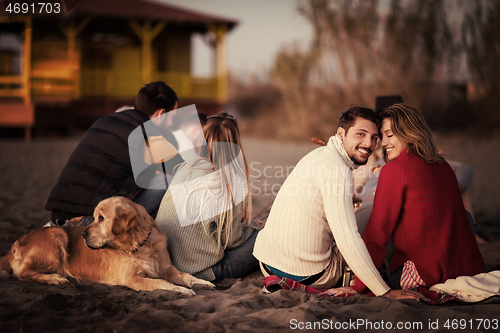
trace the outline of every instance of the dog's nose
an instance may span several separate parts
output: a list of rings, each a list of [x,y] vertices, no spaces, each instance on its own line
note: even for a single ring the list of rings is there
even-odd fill
[[[82,235],[84,238],[87,237],[88,233],[86,228],[82,233]]]

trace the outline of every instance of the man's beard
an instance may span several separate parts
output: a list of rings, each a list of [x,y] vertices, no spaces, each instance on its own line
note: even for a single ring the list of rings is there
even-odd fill
[[[353,162],[355,164],[361,166],[366,164],[368,160],[368,158],[367,158],[363,161],[359,160],[353,155],[354,156],[350,156],[350,158]]]
[[[369,154],[368,155],[365,160],[358,160],[354,154],[351,156],[349,156],[353,163],[359,166],[365,165],[367,162],[372,153],[373,152],[369,149],[367,148],[363,148],[368,151]],[[356,147],[356,151],[358,151],[357,149]]]

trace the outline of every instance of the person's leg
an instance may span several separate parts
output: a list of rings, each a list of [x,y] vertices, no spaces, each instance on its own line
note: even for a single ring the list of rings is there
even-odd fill
[[[271,275],[287,278],[308,286],[319,289],[328,289],[334,287],[341,279],[343,272],[344,264],[343,259],[336,245],[334,245],[331,252],[330,262],[326,268],[321,272],[317,274],[308,276],[298,276],[287,273],[265,264],[266,263],[259,262],[260,269],[265,278]]]
[[[391,260],[395,250],[394,245],[392,237],[385,246],[387,252],[386,257],[383,263],[381,268],[379,268],[379,272],[386,281],[393,285],[395,289],[401,289],[399,282],[401,275],[402,270],[402,266],[398,270],[393,273],[391,273],[389,268]],[[396,283],[398,284],[393,284]]]
[[[385,274],[386,275],[382,277],[385,277],[390,284],[393,289],[402,289],[400,281],[401,281],[402,272],[404,267],[404,265],[401,266],[393,272],[390,272],[389,268],[389,264],[386,262],[384,262],[383,267],[384,267],[381,274]]]
[[[331,252],[330,262],[326,268],[322,276],[316,281],[307,285],[311,287],[318,289],[329,289],[334,287],[341,281],[344,270],[344,260],[338,249],[337,245],[334,245]]]
[[[84,216],[75,226],[88,226],[94,222],[94,217],[91,215],[86,215],[88,216]]]
[[[87,226],[93,223],[95,218],[91,215],[84,215],[86,216],[77,217],[70,220],[61,220],[51,221],[46,224],[45,227],[62,226]]]
[[[336,245],[334,245],[331,253],[330,262],[322,276],[316,281],[308,285],[311,287],[319,289],[327,289],[335,287],[339,283],[344,273],[346,264]],[[355,214],[358,227],[358,231],[362,237],[365,230],[374,204],[370,202],[362,204],[356,211]]]
[[[471,226],[472,232],[474,237],[476,237],[476,228],[473,217],[472,216],[470,212],[466,210],[467,215],[469,222]]]
[[[166,189],[144,189],[138,197],[133,200],[136,203],[143,206],[149,214],[155,219],[161,202],[166,191]]]
[[[380,269],[381,274],[397,289],[401,289],[400,284],[400,280],[402,272],[402,266],[394,272],[392,274],[389,269],[389,265],[394,252],[394,244],[392,238],[391,238],[386,246],[387,253],[386,258]],[[358,226],[358,230],[362,238],[366,228],[371,212],[373,208],[373,202],[368,202],[370,203],[365,203],[360,206],[355,213],[356,219]]]
[[[155,219],[160,205],[168,186],[172,180],[172,176],[167,174],[167,183],[165,182],[165,178],[164,174],[156,174],[151,180],[148,185],[137,197],[132,199],[132,201],[143,206],[146,210],[150,216],[151,216]]]
[[[255,231],[247,240],[244,244],[237,248],[225,251],[223,259],[213,266],[211,266],[217,281],[226,278],[241,278],[245,276],[259,265],[258,261],[252,254],[258,231]]]

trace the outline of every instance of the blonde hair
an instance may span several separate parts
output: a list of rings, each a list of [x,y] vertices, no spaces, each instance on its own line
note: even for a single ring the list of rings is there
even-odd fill
[[[408,143],[408,152],[413,153],[428,163],[433,164],[443,162],[443,158],[434,142],[434,140],[430,129],[426,123],[422,114],[414,108],[402,103],[397,103],[383,110],[380,114],[382,120],[387,119],[391,119],[391,131],[400,139]],[[387,163],[387,155],[384,149],[384,159]]]
[[[225,112],[221,112],[213,116],[207,118],[207,122],[203,127],[204,137],[207,145],[202,147],[201,154],[201,158],[209,160],[213,171],[219,170],[221,175],[219,185],[215,184],[215,186],[220,186],[221,181],[230,196],[223,196],[222,199],[231,201],[223,204],[224,207],[232,207],[216,217],[216,225],[213,231],[216,236],[219,248],[225,249],[229,241],[233,224],[233,220],[234,198],[230,184],[237,184],[237,178],[245,177],[248,186],[250,178],[247,162],[241,143],[238,125],[235,118]],[[244,219],[250,219],[252,211],[252,198],[249,190],[248,194],[243,202]],[[243,158],[243,165],[239,164],[240,159],[238,158],[240,151]],[[224,167],[232,162],[229,172]],[[217,144],[218,143],[231,143],[231,145]],[[207,202],[202,202],[198,204],[204,205]]]

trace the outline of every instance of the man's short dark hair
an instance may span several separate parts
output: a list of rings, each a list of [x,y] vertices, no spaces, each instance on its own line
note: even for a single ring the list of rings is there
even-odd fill
[[[134,109],[139,111],[151,117],[158,109],[164,109],[168,112],[174,109],[176,103],[180,103],[175,91],[164,82],[162,81],[158,81],[149,83],[139,90],[135,102]]]
[[[351,106],[347,111],[342,114],[339,120],[339,127],[341,127],[345,130],[346,134],[351,126],[352,127],[356,121],[357,118],[362,118],[370,121],[376,124],[377,128],[380,129],[381,122],[380,118],[377,113],[372,110],[373,109],[356,106]]]

